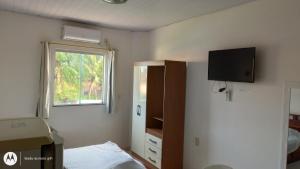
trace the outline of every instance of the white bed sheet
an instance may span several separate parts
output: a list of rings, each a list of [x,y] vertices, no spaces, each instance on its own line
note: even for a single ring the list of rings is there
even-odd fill
[[[68,149],[64,150],[64,167],[67,169],[106,169],[121,168],[118,166],[124,166],[128,165],[132,166],[133,162],[136,167],[134,168],[141,169],[145,169],[143,165],[140,163],[136,161],[128,154],[121,149],[117,144],[111,142],[107,142],[103,144],[76,148]]]

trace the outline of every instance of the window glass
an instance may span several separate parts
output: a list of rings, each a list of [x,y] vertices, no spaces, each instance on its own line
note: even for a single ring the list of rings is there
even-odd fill
[[[104,93],[103,89],[104,85],[104,57],[101,55],[82,53],[60,51],[56,51],[55,55],[55,59],[54,96],[54,105],[68,105],[91,104],[103,104]]]

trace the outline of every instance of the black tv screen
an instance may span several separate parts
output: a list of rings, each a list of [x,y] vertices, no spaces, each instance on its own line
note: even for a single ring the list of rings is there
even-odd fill
[[[245,82],[254,83],[255,77],[255,70],[254,72],[255,64],[255,47],[250,47],[252,48],[248,48],[232,49],[222,50],[210,51],[209,54],[208,76],[208,80],[224,81],[239,82]]]

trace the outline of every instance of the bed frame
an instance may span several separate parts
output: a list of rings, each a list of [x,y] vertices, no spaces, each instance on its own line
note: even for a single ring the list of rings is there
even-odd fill
[[[300,115],[296,115],[292,114],[290,116],[289,124],[289,128],[295,129],[296,130],[300,132]],[[292,153],[288,154],[287,158],[287,162],[288,164],[298,161],[300,161],[300,147],[299,149]]]

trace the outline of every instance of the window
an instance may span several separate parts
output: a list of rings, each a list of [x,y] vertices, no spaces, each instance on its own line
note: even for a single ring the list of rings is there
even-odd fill
[[[54,91],[53,98],[53,106],[72,105],[102,104],[106,103],[105,102],[105,64],[105,57],[103,54],[99,53],[90,52],[87,50],[82,51],[78,50],[74,50],[54,49],[53,54],[54,63],[53,72],[54,76],[53,91]]]

